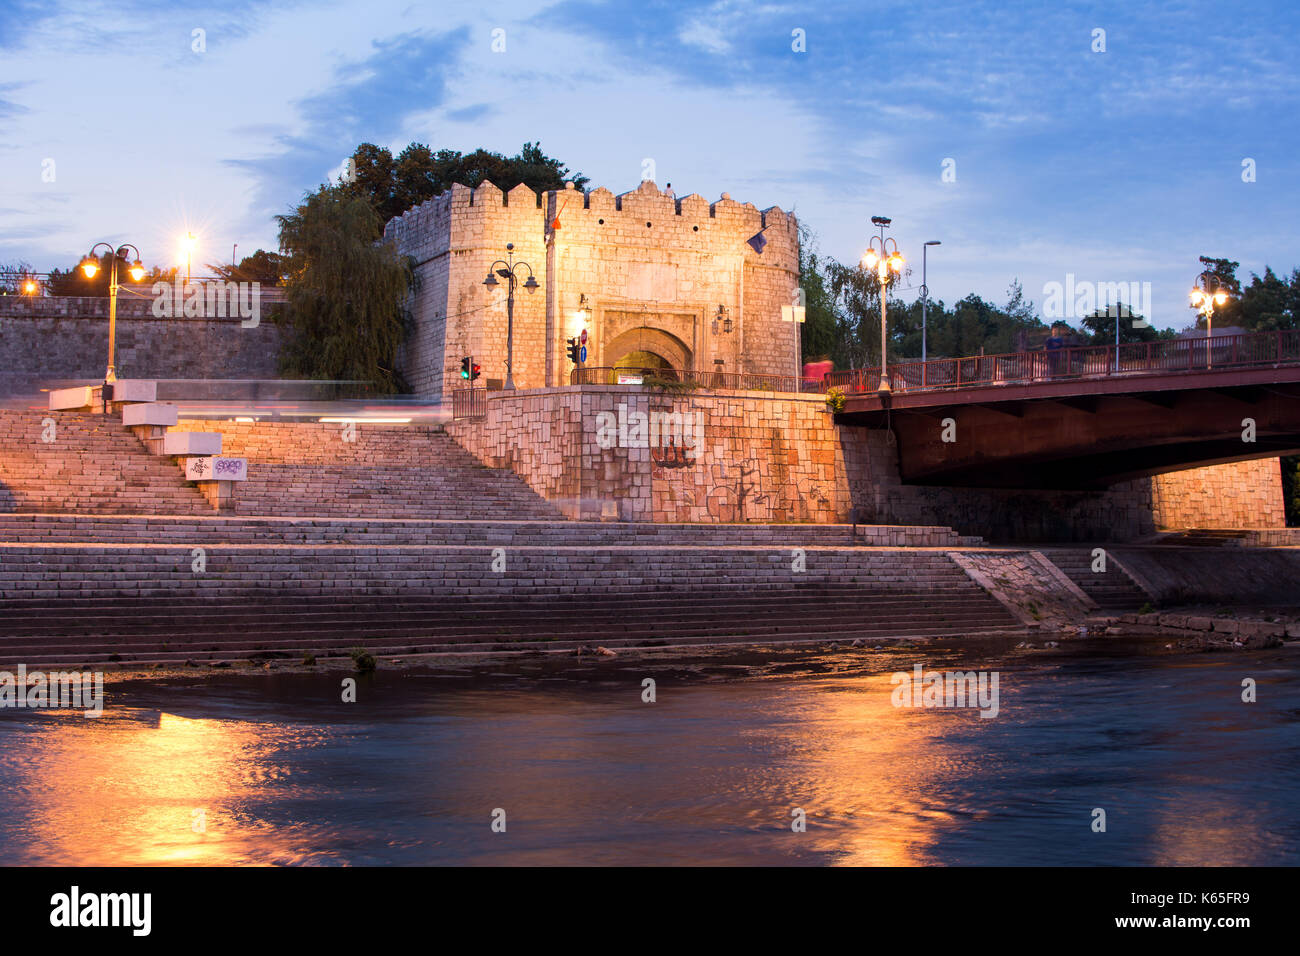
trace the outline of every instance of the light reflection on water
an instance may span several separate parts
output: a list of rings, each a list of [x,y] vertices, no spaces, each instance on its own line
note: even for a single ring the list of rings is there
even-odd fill
[[[359,704],[338,704],[338,676],[232,677],[114,685],[103,718],[0,711],[0,848],[10,863],[102,865],[464,863],[753,864],[1255,864],[1300,862],[1300,681],[1290,656],[1216,655],[1136,660],[1081,658],[1001,665],[1001,715],[984,721],[973,711],[895,709],[887,673],[709,682],[661,680],[656,704],[642,704],[640,681],[457,681],[393,672],[362,681]],[[1240,703],[1242,676],[1259,681],[1260,703]],[[1107,810],[1108,833],[1090,831],[1093,807]],[[791,810],[807,812],[808,833],[791,833]],[[491,812],[506,809],[507,834],[490,832]],[[192,830],[198,808],[206,812],[206,833]],[[979,667],[953,659],[934,666]]]

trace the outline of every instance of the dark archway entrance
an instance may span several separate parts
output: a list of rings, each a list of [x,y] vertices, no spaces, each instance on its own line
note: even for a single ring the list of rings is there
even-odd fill
[[[632,351],[612,361],[613,366],[621,368],[672,369],[670,361],[664,357],[654,352],[646,350]]]
[[[675,336],[661,329],[645,326],[638,326],[625,331],[606,342],[603,350],[604,364],[619,367],[688,370],[693,368],[693,354],[691,348]]]

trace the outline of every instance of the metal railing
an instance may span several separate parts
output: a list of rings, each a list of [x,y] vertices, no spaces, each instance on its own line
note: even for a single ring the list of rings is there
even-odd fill
[[[487,412],[487,389],[483,387],[468,387],[452,390],[452,420],[481,419],[485,417]]]
[[[1121,376],[1142,376],[1300,363],[1300,329],[1208,338],[1183,338],[1131,344],[1067,348],[892,364],[888,369],[892,391],[942,390]],[[880,371],[879,367],[829,373],[824,380],[825,387],[837,386],[852,392],[874,392],[879,388]]]
[[[616,367],[586,366],[573,369],[570,374],[570,385],[639,385],[727,390],[818,393],[823,390],[821,381],[790,376],[677,369],[620,366]]]

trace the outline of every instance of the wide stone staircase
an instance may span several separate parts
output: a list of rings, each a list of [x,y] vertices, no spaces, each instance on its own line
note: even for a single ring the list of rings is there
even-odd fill
[[[237,513],[216,512],[169,458],[152,456],[115,416],[31,411],[0,413],[0,476],[6,497],[0,511],[0,664],[67,665],[174,663],[345,655],[354,646],[393,656],[439,651],[775,641],[846,641],[1023,631],[1023,626],[943,550],[980,544],[945,527],[818,525],[697,525],[567,521],[512,473],[485,467],[435,426],[358,425],[353,432],[331,423],[182,421],[179,430],[222,432],[222,453],[248,458],[248,478],[237,491]],[[55,441],[41,441],[42,422],[55,419]]]
[[[339,656],[356,645],[384,654],[533,647],[777,640],[871,640],[937,634],[967,635],[1020,630],[1014,618],[940,550],[804,546],[797,559],[788,548],[707,545],[649,546],[532,545],[511,547],[329,544],[29,544],[9,540],[0,547],[0,663],[208,662],[239,657],[297,657],[308,651]]]
[[[1094,561],[1091,548],[1043,548],[1042,553],[1066,574],[1068,578],[1097,603],[1100,610],[1110,612],[1130,611],[1138,609],[1152,600],[1148,594],[1131,578],[1111,555],[1107,555],[1105,572],[1093,572],[1092,567]]]
[[[560,512],[509,470],[487,468],[437,426],[406,424],[400,426],[333,423],[244,422],[187,420],[179,423],[172,431],[221,432],[223,454],[248,458],[248,479],[241,483],[235,501],[235,514],[251,515],[450,519],[459,518],[561,518]]]
[[[135,514],[152,513],[188,515],[211,513],[212,507],[197,490],[188,484],[172,460],[152,456],[116,416],[87,414],[79,412],[0,409],[0,512],[57,512],[91,514]]]

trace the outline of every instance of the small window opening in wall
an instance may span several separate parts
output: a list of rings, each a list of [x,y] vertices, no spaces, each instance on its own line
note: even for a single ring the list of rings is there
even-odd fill
[[[698,225],[694,226],[693,227],[693,231],[697,232],[700,230],[699,229]]]
[[[603,225],[605,221],[604,220],[603,218],[599,219],[598,220],[598,224]]]
[[[652,224],[650,221],[647,221],[646,224],[647,228],[650,228]]]

